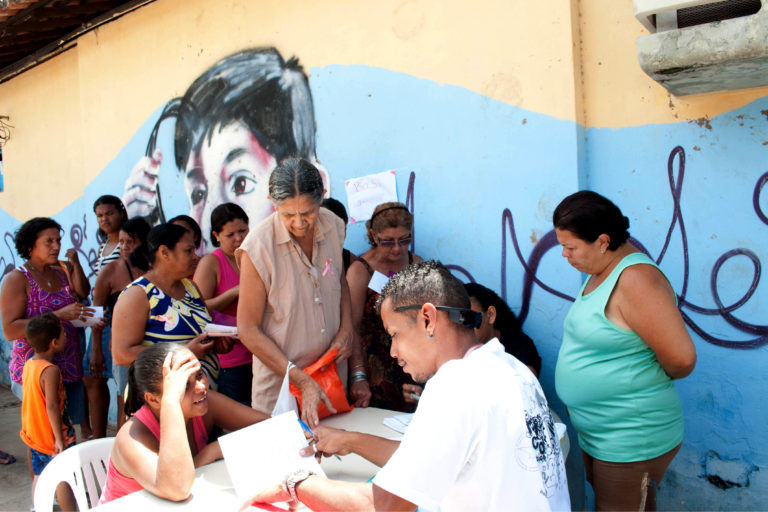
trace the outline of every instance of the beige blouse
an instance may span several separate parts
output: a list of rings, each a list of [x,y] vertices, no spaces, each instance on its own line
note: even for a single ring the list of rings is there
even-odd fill
[[[342,253],[345,231],[343,222],[329,210],[321,207],[315,225],[313,255],[311,262],[274,212],[250,232],[236,253],[237,261],[247,253],[266,288],[267,300],[261,327],[264,334],[274,341],[288,359],[301,369],[309,366],[327,351],[340,326],[341,312],[341,281],[343,268]],[[283,378],[275,373],[254,356],[253,363],[252,407],[270,415],[277,398]],[[342,382],[346,382],[346,361],[338,368]]]

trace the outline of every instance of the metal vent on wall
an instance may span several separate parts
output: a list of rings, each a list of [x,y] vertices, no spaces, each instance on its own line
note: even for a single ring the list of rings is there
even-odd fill
[[[635,16],[652,33],[637,39],[638,60],[644,72],[675,95],[682,95],[768,86],[768,0],[734,0],[724,1],[702,0],[634,0]]]
[[[715,3],[684,8],[677,10],[677,28],[683,28],[718,21],[752,15],[758,12],[761,7],[761,0],[728,0]]]

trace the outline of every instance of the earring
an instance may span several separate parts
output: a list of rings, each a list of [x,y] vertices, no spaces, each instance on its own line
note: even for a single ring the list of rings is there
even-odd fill
[[[434,338],[434,334],[433,332],[431,333],[428,332],[426,336],[427,336],[428,339],[432,339]]]
[[[604,254],[605,252],[605,248],[601,248],[601,254]]]

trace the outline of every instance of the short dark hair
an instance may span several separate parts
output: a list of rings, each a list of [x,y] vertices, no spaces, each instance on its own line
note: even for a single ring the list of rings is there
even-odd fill
[[[511,332],[517,332],[521,331],[521,326],[518,319],[511,310],[506,302],[494,291],[484,286],[477,283],[465,283],[464,287],[468,294],[471,300],[473,298],[480,304],[484,315],[490,306],[494,307],[496,311],[496,318],[494,322],[493,327],[502,333]]]
[[[220,244],[214,235],[214,233],[219,233],[223,228],[225,224],[236,219],[244,220],[246,226],[249,222],[249,218],[245,211],[238,205],[234,203],[222,203],[215,208],[211,213],[211,231],[210,238],[211,244],[215,247],[219,247]]]
[[[25,222],[16,232],[14,238],[15,247],[18,253],[24,260],[28,260],[40,232],[52,228],[58,229],[61,233],[61,225],[53,219],[46,217],[35,217]]]
[[[349,219],[346,209],[343,204],[338,200],[329,196],[322,201],[321,206],[327,209],[333,213],[343,221],[345,225],[347,224]]]
[[[185,228],[176,224],[169,223],[163,224],[159,224],[153,227],[148,233],[146,243],[138,247],[134,252],[141,251],[150,265],[154,265],[156,254],[161,246],[165,246],[172,251],[181,238],[190,232]]]
[[[128,219],[128,215],[125,207],[121,199],[113,195],[102,195],[94,202],[93,209],[94,213],[96,213],[96,207],[104,205],[113,205],[117,211],[122,214],[121,227]],[[101,243],[107,239],[107,234],[99,227],[97,231],[97,240]]]
[[[146,391],[158,395],[162,393],[163,364],[168,353],[174,354],[188,349],[185,345],[177,343],[163,342],[151,345],[144,349],[130,365],[128,369],[128,391],[124,406],[124,413],[128,416],[132,415],[144,405],[144,395]]]
[[[42,353],[49,350],[51,342],[60,336],[62,329],[62,324],[59,318],[53,312],[48,312],[33,317],[28,320],[25,329],[25,335],[27,342],[36,353]]]
[[[281,161],[272,172],[269,179],[269,191],[271,200],[277,205],[285,200],[303,195],[309,195],[317,205],[321,204],[323,193],[323,183],[319,170],[309,161],[302,158],[291,157]]]
[[[413,263],[391,277],[382,290],[377,303],[378,312],[385,299],[390,299],[393,308],[411,305],[421,305],[428,302],[436,306],[443,306],[470,309],[470,299],[461,281],[452,274],[449,269],[440,262],[435,260],[425,260],[417,263]],[[409,312],[415,317],[418,311]]]
[[[585,190],[577,192],[563,199],[556,208],[553,215],[554,228],[571,232],[578,238],[590,243],[594,242],[602,234],[608,235],[610,239],[608,249],[614,251],[629,239],[629,220],[613,202],[603,196],[592,191]]]
[[[199,248],[202,242],[202,231],[198,223],[191,217],[188,215],[182,214],[178,215],[167,221],[168,224],[178,224],[179,222],[186,226],[189,232],[191,232],[193,236],[195,247]]]
[[[375,247],[377,243],[370,231],[371,229],[374,233],[378,233],[385,229],[390,228],[403,227],[411,231],[413,226],[413,216],[404,204],[399,202],[386,202],[376,206],[370,219],[366,222],[367,236],[370,246]]]

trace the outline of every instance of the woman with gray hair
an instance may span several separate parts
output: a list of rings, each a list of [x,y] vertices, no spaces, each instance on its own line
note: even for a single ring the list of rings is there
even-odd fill
[[[338,349],[337,360],[341,381],[346,382],[346,359],[350,352],[353,338],[349,292],[343,268],[342,253],[345,229],[342,221],[332,213],[320,206],[324,192],[323,181],[317,168],[306,159],[290,158],[280,163],[272,172],[269,181],[269,195],[276,211],[252,230],[235,253],[241,273],[237,321],[239,339],[253,354],[252,408],[270,414],[277,400],[282,382],[290,362],[296,366],[289,370],[290,382],[300,389],[302,397],[302,418],[313,427],[319,423],[317,408],[322,401],[331,412],[335,412],[326,394],[314,380],[302,370],[331,349]]]

